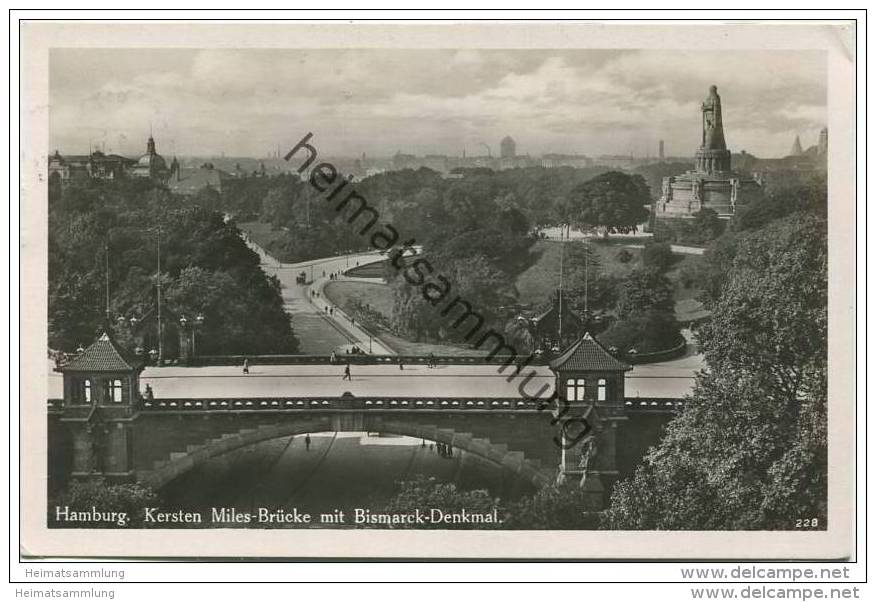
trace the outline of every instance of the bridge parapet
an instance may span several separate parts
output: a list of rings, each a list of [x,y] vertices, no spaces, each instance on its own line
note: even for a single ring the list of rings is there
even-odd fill
[[[334,362],[329,355],[245,355],[199,356],[191,359],[188,365],[203,366],[241,365],[245,359],[252,365],[342,365],[348,363],[355,365],[395,365],[399,363],[406,365],[426,365],[430,363],[457,365],[495,365],[500,366],[507,363],[519,363],[525,360],[526,356],[497,355],[489,358],[487,354],[479,355],[446,355],[434,356],[412,355],[376,355],[354,354],[337,354]],[[546,365],[548,358],[533,358],[526,365]]]
[[[188,412],[287,412],[348,410],[361,411],[392,411],[501,412],[538,412],[548,409],[548,401],[528,400],[517,398],[484,398],[362,397],[343,396],[337,397],[275,398],[252,398],[196,399],[179,398],[144,401],[141,405],[141,411],[149,413]]]
[[[627,412],[636,413],[676,413],[684,407],[686,401],[682,398],[625,398],[624,407]]]

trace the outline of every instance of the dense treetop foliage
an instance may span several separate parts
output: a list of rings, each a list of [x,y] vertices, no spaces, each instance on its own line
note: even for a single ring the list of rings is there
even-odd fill
[[[696,388],[678,417],[668,425],[664,439],[648,453],[635,475],[615,486],[611,507],[604,515],[605,527],[619,529],[791,529],[796,518],[817,519],[819,528],[826,528],[827,474],[827,238],[824,189],[816,185],[806,190],[786,191],[736,220],[735,227],[714,242],[707,256],[708,286],[704,294],[713,315],[696,333],[709,370],[697,378]]]
[[[81,344],[87,346],[104,327],[106,320],[106,279],[109,274],[111,321],[118,337],[129,345],[135,336],[144,337],[147,345],[155,345],[159,229],[161,244],[161,281],[166,302],[162,304],[167,331],[164,343],[172,350],[177,344],[175,319],[181,316],[204,315],[205,320],[198,339],[198,353],[269,353],[294,352],[297,345],[282,305],[279,282],[260,270],[258,255],[247,247],[233,221],[225,221],[221,213],[199,206],[196,199],[183,199],[144,180],[98,181],[94,180],[52,190],[49,201],[49,346],[70,352]],[[115,325],[118,317],[143,319],[135,328]]]

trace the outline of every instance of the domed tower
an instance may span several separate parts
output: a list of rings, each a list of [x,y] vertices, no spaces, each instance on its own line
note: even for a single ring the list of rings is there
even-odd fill
[[[133,175],[137,176],[162,180],[167,179],[169,173],[167,165],[163,157],[157,153],[155,139],[150,135],[147,142],[147,152],[139,158],[133,170]]]
[[[696,171],[708,174],[730,172],[731,152],[727,149],[724,134],[722,120],[721,102],[716,85],[711,85],[709,91],[709,96],[702,104],[702,143],[696,154]]]

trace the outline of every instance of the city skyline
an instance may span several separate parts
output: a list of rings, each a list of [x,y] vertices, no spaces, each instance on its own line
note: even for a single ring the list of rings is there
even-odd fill
[[[784,156],[797,134],[806,148],[817,143],[818,132],[826,123],[826,66],[821,53],[809,51],[746,51],[486,50],[221,50],[57,49],[50,56],[50,149],[79,154],[92,147],[133,157],[143,153],[150,130],[164,155],[265,157],[312,131],[328,154],[335,156],[390,156],[399,151],[417,155],[488,154],[485,145],[498,157],[501,137],[513,136],[520,154],[628,154],[657,156],[658,140],[665,140],[666,156],[692,156],[699,142],[698,109],[707,86],[716,84],[724,101],[728,148],[765,157]]]

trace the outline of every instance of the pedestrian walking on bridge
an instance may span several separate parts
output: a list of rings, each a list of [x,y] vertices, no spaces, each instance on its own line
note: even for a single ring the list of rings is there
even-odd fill
[[[311,444],[311,438],[308,432],[305,437],[305,441],[306,451],[309,451]]]
[[[248,360],[246,357],[243,362],[242,371],[243,369],[243,374],[249,374],[249,367]]]
[[[344,375],[341,380],[352,380],[351,375],[350,366],[349,361],[345,366]]]

